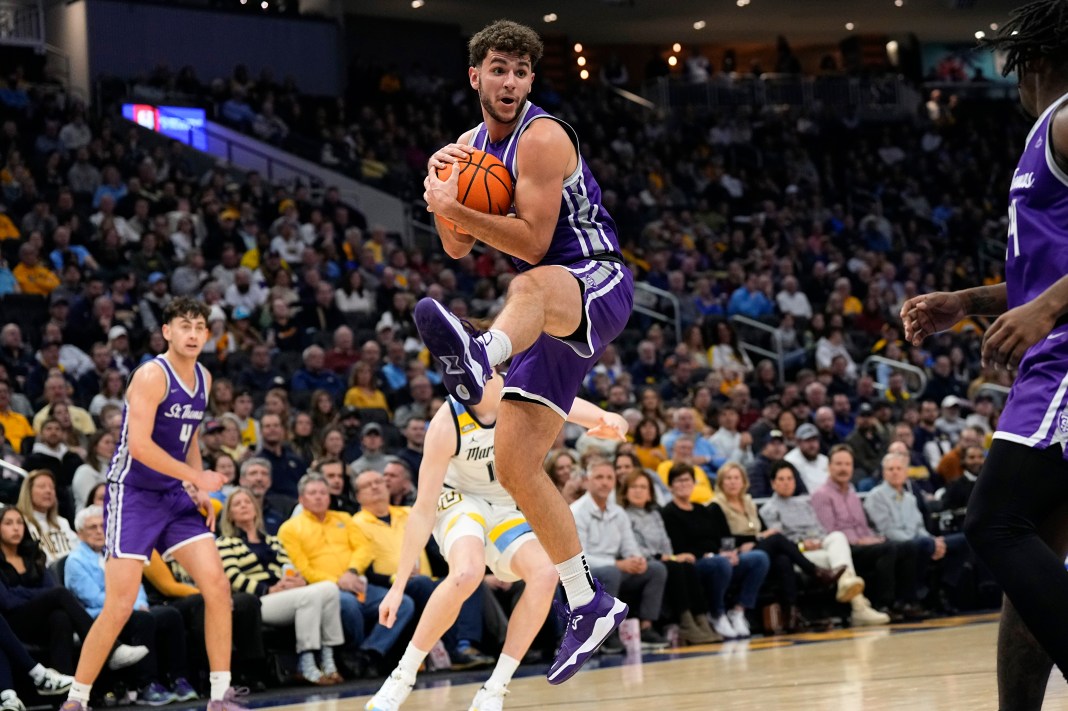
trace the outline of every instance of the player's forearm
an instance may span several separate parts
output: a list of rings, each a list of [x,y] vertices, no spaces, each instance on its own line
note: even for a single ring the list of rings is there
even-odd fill
[[[154,470],[185,482],[195,482],[198,471],[188,464],[175,459],[151,440],[134,442],[131,438],[130,453],[133,458]]]
[[[587,429],[595,427],[606,413],[603,409],[592,403],[578,397],[574,402],[570,411],[567,417],[567,421],[577,424]]]
[[[1043,312],[1049,315],[1053,320],[1057,320],[1068,313],[1068,274],[1059,279],[1035,299],[1035,302],[1041,304]]]
[[[404,586],[408,582],[420,559],[421,554],[426,545],[434,525],[434,518],[420,513],[413,509],[409,517],[398,562],[398,569],[394,578],[394,585]]]
[[[1007,287],[1005,283],[994,285],[970,288],[959,293],[963,302],[965,313],[971,316],[999,316],[1007,310]]]
[[[544,256],[551,240],[551,232],[543,238],[537,237],[531,224],[521,218],[486,214],[457,203],[454,215],[445,216],[484,243],[506,254],[523,260],[530,264],[538,264]]]
[[[436,219],[435,222],[438,233],[441,239],[444,250],[449,257],[455,259],[459,259],[470,253],[474,243],[473,237],[461,234],[442,220]]]

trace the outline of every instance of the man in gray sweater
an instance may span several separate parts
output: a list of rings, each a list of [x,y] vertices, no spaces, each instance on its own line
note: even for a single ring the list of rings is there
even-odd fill
[[[570,505],[592,575],[600,581],[609,594],[618,597],[621,592],[629,597],[640,597],[639,614],[642,646],[649,649],[664,648],[667,644],[663,637],[653,628],[653,624],[660,616],[668,570],[660,561],[643,557],[631,527],[630,516],[615,502],[616,478],[614,466],[609,460],[595,459],[587,467],[587,493]]]

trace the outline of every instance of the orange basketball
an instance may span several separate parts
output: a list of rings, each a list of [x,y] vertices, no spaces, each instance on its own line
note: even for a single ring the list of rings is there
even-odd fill
[[[511,176],[505,165],[497,158],[480,150],[476,150],[465,160],[459,160],[455,165],[459,166],[457,193],[457,200],[471,209],[494,215],[507,215],[511,209],[514,196],[514,188]],[[444,181],[450,177],[453,164],[437,170],[437,176]]]

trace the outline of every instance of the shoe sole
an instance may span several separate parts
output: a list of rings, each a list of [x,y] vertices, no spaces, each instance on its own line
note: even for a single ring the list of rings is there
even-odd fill
[[[849,602],[863,592],[865,588],[865,584],[862,579],[858,579],[843,590],[839,590],[836,596],[836,600],[841,603]]]
[[[36,693],[40,696],[55,696],[69,693],[70,687],[68,684],[68,686],[55,689],[45,689],[35,688]]]
[[[613,609],[607,615],[598,619],[589,638],[573,653],[569,659],[554,672],[550,671],[547,677],[549,683],[555,685],[563,683],[572,677],[604,642],[607,638],[621,623],[625,619],[629,609],[627,605],[618,599],[614,599]],[[578,661],[585,654],[585,659]]]
[[[470,345],[473,340],[455,321],[455,317],[433,299],[426,298],[417,303],[414,313],[414,320],[421,337],[428,350],[443,366],[443,383],[448,391],[464,404],[479,404],[483,395],[483,386],[488,378],[484,368],[472,355]]]

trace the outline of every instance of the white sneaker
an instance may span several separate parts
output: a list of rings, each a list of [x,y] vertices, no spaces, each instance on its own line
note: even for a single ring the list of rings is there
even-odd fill
[[[724,613],[711,619],[713,630],[725,639],[733,639],[737,638],[738,634],[735,628]]]
[[[890,616],[873,608],[867,598],[861,595],[852,600],[852,608],[851,621],[854,626],[872,626],[890,624]]]
[[[863,578],[847,573],[840,578],[837,585],[836,600],[841,603],[850,602],[864,591],[865,583]]]
[[[487,682],[476,694],[468,711],[502,711],[504,696],[510,693],[506,686],[491,682]]]
[[[727,613],[728,621],[735,631],[735,638],[745,638],[751,636],[751,630],[744,612],[739,610],[732,610]]]
[[[132,646],[121,644],[115,648],[108,661],[107,665],[110,670],[119,670],[133,665],[140,661],[147,655],[149,651],[147,647],[143,645]]]
[[[415,679],[404,676],[399,669],[395,669],[385,681],[380,689],[364,707],[365,711],[397,711],[411,693]]]
[[[7,689],[0,692],[0,711],[26,711],[25,707],[15,691],[10,689]]]
[[[68,692],[74,681],[73,677],[61,673],[51,668],[46,668],[40,680],[34,682],[37,693],[42,696],[60,695]]]

